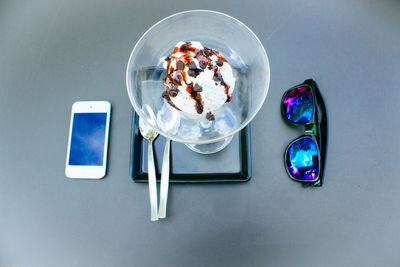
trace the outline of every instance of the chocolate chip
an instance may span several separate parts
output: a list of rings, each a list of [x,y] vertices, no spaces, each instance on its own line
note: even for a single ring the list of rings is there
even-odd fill
[[[221,58],[218,58],[217,62],[216,63],[217,65],[221,67],[223,64],[223,62]]]
[[[205,69],[207,65],[207,64],[204,60],[200,60],[199,63],[199,65],[201,69]]]
[[[184,67],[184,62],[183,62],[179,60],[176,64],[177,71],[178,70],[183,70],[185,66]]]
[[[169,55],[168,57],[165,58],[165,61],[170,62],[171,59]]]
[[[206,119],[210,121],[211,121],[215,120],[215,116],[210,112],[209,111],[206,115]]]
[[[195,105],[197,113],[200,114],[203,112],[203,106],[199,103],[196,102],[196,105]]]
[[[164,98],[169,99],[168,92],[167,91],[163,91],[162,96]]]
[[[203,55],[207,57],[211,56],[212,54],[212,50],[205,47],[203,51]]]
[[[186,43],[184,44],[180,47],[180,51],[182,52],[186,51],[190,43]]]
[[[196,70],[197,68],[196,64],[192,61],[190,61],[187,65],[190,70]]]
[[[202,87],[196,83],[193,87],[193,90],[196,92],[202,92]]]
[[[178,90],[174,89],[168,91],[169,96],[174,97],[176,97],[178,93]]]
[[[188,75],[192,77],[196,77],[196,73],[195,70],[193,70],[189,69],[188,71]]]

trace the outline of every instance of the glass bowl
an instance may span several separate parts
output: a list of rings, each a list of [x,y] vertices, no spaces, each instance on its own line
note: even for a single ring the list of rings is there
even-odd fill
[[[262,44],[255,34],[244,24],[231,16],[218,12],[206,10],[191,10],[172,15],[161,20],[146,31],[136,44],[130,56],[126,72],[126,85],[130,101],[140,118],[162,135],[175,141],[184,143],[194,151],[202,153],[214,153],[224,148],[231,140],[233,135],[245,127],[255,116],[263,105],[267,95],[270,79],[270,68],[267,54]],[[236,80],[232,101],[225,104],[221,110],[215,116],[215,120],[195,119],[188,117],[181,112],[169,106],[163,98],[161,93],[165,90],[164,79],[166,71],[163,67],[164,60],[172,51],[179,41],[200,41],[204,46],[218,51],[225,57],[232,67]]]

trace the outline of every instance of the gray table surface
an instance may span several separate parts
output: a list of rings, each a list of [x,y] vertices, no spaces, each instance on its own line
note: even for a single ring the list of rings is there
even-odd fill
[[[0,266],[400,266],[400,167],[399,161],[400,43],[400,1],[318,1],[301,1],[162,1],[2,1],[0,5]],[[129,178],[131,107],[125,88],[124,72],[129,55],[136,41],[152,24],[173,13],[191,9],[212,9],[232,15],[245,23],[258,35],[268,52],[271,66],[271,82],[267,100],[252,124],[253,179],[245,184],[172,185],[170,189],[168,219],[153,223],[149,219],[148,190],[146,184],[135,184]],[[307,78],[315,78],[324,96],[329,114],[329,145],[324,187],[320,188],[305,188],[288,178],[282,163],[283,150],[301,131],[287,127],[280,117],[280,101],[283,91]],[[64,172],[71,104],[78,100],[109,100],[113,108],[109,151],[108,174],[103,180],[72,180],[65,177]]]

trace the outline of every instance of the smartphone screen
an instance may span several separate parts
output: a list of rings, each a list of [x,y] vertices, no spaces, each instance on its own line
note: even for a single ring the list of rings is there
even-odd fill
[[[70,148],[69,161],[69,165],[99,166],[103,166],[105,140],[107,119],[107,113],[75,113],[73,119]]]

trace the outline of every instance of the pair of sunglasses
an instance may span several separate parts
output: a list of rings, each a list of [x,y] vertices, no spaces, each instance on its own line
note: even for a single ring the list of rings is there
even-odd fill
[[[304,131],[303,135],[290,142],[285,151],[284,160],[286,170],[290,178],[296,181],[306,183],[310,183],[314,186],[322,186],[327,146],[327,117],[325,105],[321,94],[315,82],[311,79],[305,81],[301,84],[293,87],[286,91],[282,99],[281,107],[284,120],[293,126],[304,126]]]

